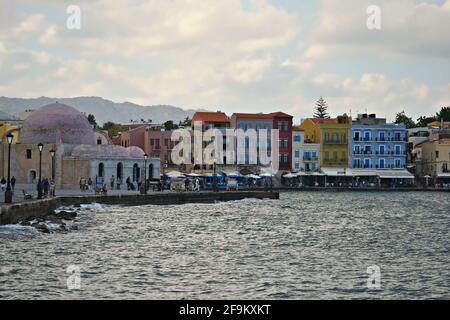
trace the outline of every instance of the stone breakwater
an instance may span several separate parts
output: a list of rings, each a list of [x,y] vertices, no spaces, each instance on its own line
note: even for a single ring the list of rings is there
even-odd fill
[[[110,205],[125,205],[130,206],[153,205],[171,205],[191,203],[209,203],[240,200],[248,198],[265,199],[279,199],[279,192],[242,191],[243,192],[209,192],[187,193],[158,193],[146,195],[123,195],[101,196],[83,196],[57,197],[49,199],[35,200],[9,205],[1,206],[0,217],[0,225],[9,224],[15,224],[33,219],[44,219],[55,214],[55,210],[62,207],[79,206],[82,204],[95,203]]]

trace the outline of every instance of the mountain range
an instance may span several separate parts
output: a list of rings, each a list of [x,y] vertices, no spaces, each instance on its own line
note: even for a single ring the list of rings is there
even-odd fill
[[[160,105],[144,106],[128,102],[118,103],[99,97],[50,98],[46,97],[32,98],[28,99],[22,98],[10,98],[2,96],[0,99],[0,119],[4,119],[18,117],[20,113],[28,109],[36,109],[45,105],[57,102],[71,106],[86,114],[93,114],[99,124],[111,121],[117,123],[129,123],[132,121],[148,121],[150,118],[153,123],[163,123],[169,120],[176,122],[183,120],[187,117],[191,117],[197,111],[204,111],[195,109],[186,110],[178,107],[167,105]]]

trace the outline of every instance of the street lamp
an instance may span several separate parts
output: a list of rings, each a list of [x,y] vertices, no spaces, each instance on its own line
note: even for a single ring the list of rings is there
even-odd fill
[[[144,194],[147,194],[147,163],[148,155],[146,154],[144,154]]]
[[[53,148],[52,150],[51,148],[50,153],[52,159],[51,164],[51,171],[53,186],[54,186],[52,190],[53,192],[52,196],[55,196],[55,186],[56,188],[55,179],[55,156],[56,152]]]
[[[43,194],[42,177],[42,152],[44,145],[41,143],[38,144],[39,156],[39,176],[37,188],[38,194],[38,199],[42,199]]]
[[[8,168],[7,187],[5,193],[5,203],[11,203],[12,201],[12,199],[13,193],[11,189],[10,172],[10,163],[11,145],[14,137],[12,133],[8,133],[7,137],[8,147]]]
[[[217,164],[217,160],[215,159],[214,158],[213,173],[214,171],[213,176],[213,188],[214,192],[217,192],[218,190],[216,172],[217,172],[216,168]]]

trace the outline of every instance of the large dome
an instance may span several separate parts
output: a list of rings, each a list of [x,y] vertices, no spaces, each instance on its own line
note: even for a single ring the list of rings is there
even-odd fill
[[[25,121],[21,130],[21,143],[27,144],[50,143],[81,144],[95,144],[94,134],[94,130],[88,121],[85,115],[74,108],[60,103],[55,103],[44,106],[33,112]]]

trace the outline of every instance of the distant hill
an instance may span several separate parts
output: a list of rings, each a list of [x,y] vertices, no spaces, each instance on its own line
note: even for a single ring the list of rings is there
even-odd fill
[[[16,98],[0,97],[0,119],[3,113],[18,117],[20,113],[28,109],[36,109],[43,106],[57,101],[71,106],[86,114],[93,114],[96,118],[98,123],[102,124],[108,121],[120,123],[128,123],[132,120],[140,121],[142,119],[146,120],[151,119],[153,123],[162,123],[168,120],[172,120],[176,122],[183,120],[187,117],[191,117],[197,111],[203,110],[185,110],[178,107],[167,105],[163,105],[143,106],[128,102],[118,103],[98,97],[51,98],[47,97],[34,98],[30,99]]]
[[[12,115],[2,111],[0,111],[0,120],[18,120],[18,117]]]

